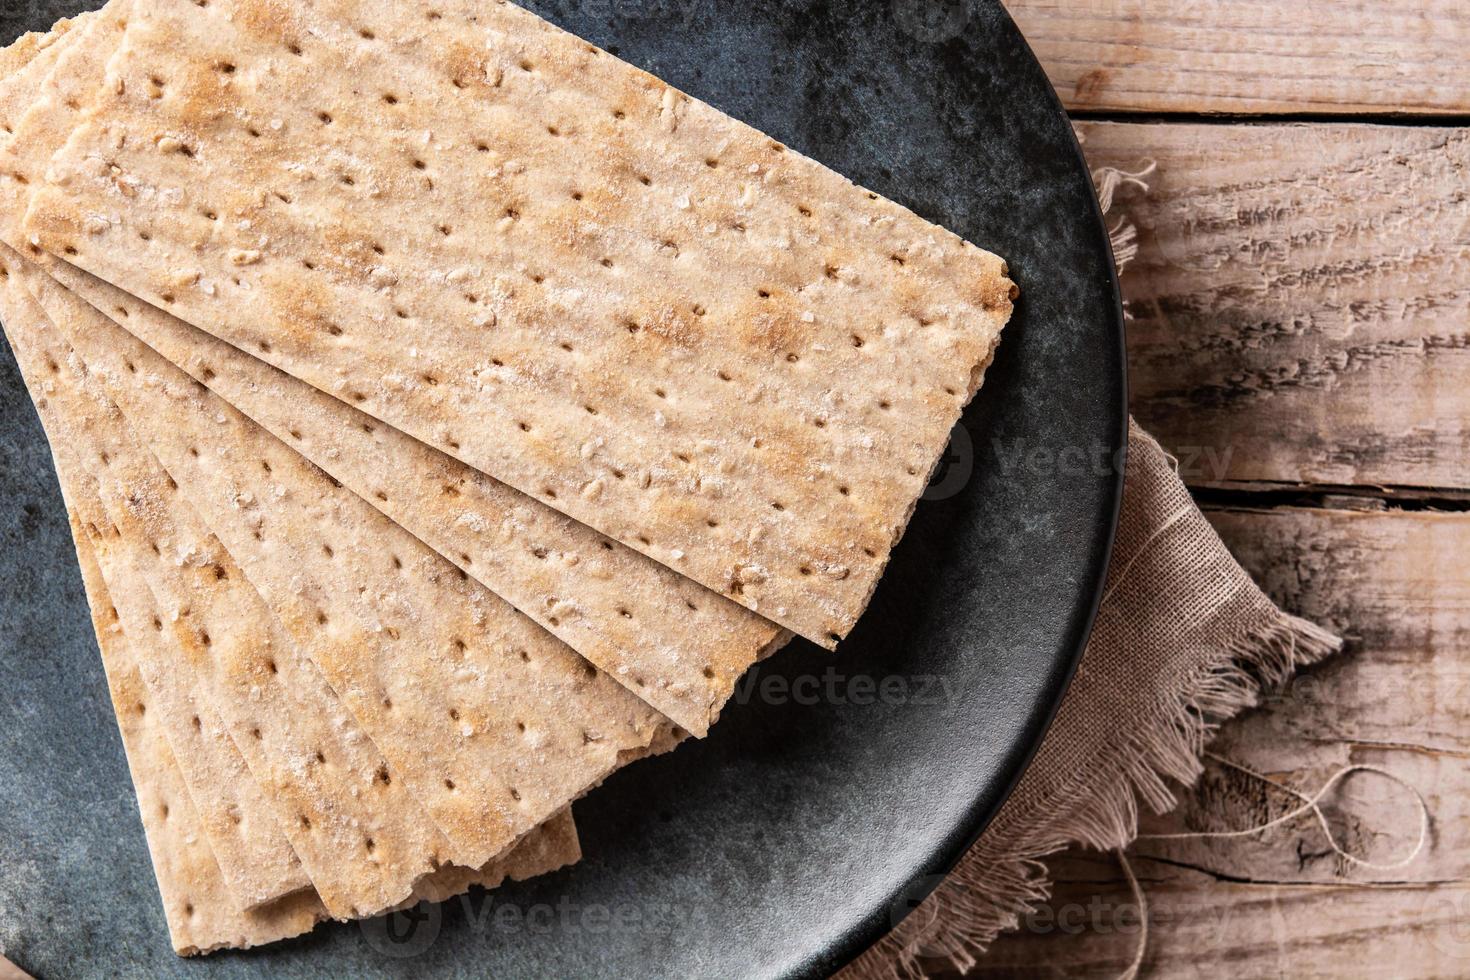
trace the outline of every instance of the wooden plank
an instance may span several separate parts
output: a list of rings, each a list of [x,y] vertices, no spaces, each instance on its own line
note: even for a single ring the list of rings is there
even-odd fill
[[[1470,942],[1465,923],[1470,911],[1470,885],[1459,883],[1365,889],[1303,885],[1220,882],[1203,873],[1138,859],[1133,866],[1149,896],[1150,928],[1142,975],[1147,980],[1195,980],[1215,977],[1308,980],[1441,980],[1470,974]],[[1043,978],[1094,980],[1117,978],[1131,959],[1140,937],[1138,909],[1125,883],[1115,879],[1101,883],[1088,879],[1062,882],[1046,907],[1023,924],[1023,932],[1004,938],[968,977]],[[1118,866],[1110,856],[1094,856],[1098,873]]]
[[[1280,508],[1212,511],[1210,518],[1238,558],[1274,597],[1296,612],[1344,631],[1350,642],[1344,655],[1300,676],[1281,694],[1225,729],[1214,750],[1297,788],[1314,789],[1340,765],[1365,763],[1392,771],[1422,791],[1433,813],[1432,837],[1421,857],[1402,870],[1376,871],[1350,866],[1333,855],[1310,817],[1249,839],[1138,842],[1130,851],[1152,909],[1147,977],[1191,977],[1228,971],[1240,977],[1442,977],[1470,974],[1470,685],[1470,514]],[[989,976],[1115,976],[1131,956],[1138,937],[1136,908],[1112,856],[1071,853],[1054,863],[1059,888],[1048,909],[998,943],[979,971]],[[1403,790],[1372,774],[1354,777],[1324,803],[1339,840],[1353,853],[1386,862],[1413,850],[1418,814]],[[1144,821],[1154,833],[1238,828],[1271,818],[1293,805],[1289,798],[1228,770],[1213,767],[1175,813]]]
[[[1368,512],[1284,508],[1270,511],[1214,510],[1208,515],[1235,556],[1272,597],[1292,611],[1340,632],[1348,641],[1345,655],[1297,678],[1286,694],[1252,716],[1250,731],[1268,731],[1268,738],[1298,746],[1305,741],[1387,746],[1408,744],[1427,752],[1470,759],[1470,513]],[[1470,878],[1470,848],[1464,848],[1465,874]],[[1463,778],[1470,784],[1469,760]]]
[[[1124,273],[1134,413],[1180,458],[1189,482],[1258,481],[1470,487],[1470,260],[1470,128],[1335,124],[1222,125],[1093,123],[1080,126],[1090,164],[1136,170],[1148,159],[1158,162],[1147,193],[1124,185],[1112,209],[1138,225],[1140,252]]]
[[[1416,0],[1412,3],[1367,2],[1360,0],[1096,0],[1004,0],[1068,107],[1073,110],[1262,113],[1470,113],[1470,87],[1463,82],[1470,70],[1470,25],[1462,0]]]

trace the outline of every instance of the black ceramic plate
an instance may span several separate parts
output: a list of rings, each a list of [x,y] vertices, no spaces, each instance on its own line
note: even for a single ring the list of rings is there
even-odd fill
[[[1089,630],[1116,518],[1125,425],[1121,319],[1107,236],[1069,124],[1029,49],[996,0],[534,0],[532,9],[1007,258],[1024,294],[994,364],[862,623],[835,655],[798,642],[751,674],[708,739],[622,771],[575,808],[586,856],[574,869],[389,920],[323,927],[309,937],[251,953],[177,961],[168,941],[45,441],[7,351],[0,371],[0,951],[40,977],[116,974],[218,976],[769,976],[826,973],[850,960],[908,911],[991,817],[1041,737]],[[0,9],[7,41],[23,29],[42,29],[75,7],[38,1]]]

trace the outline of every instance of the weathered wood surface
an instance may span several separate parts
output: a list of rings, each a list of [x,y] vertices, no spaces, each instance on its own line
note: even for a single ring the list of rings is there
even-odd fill
[[[1130,313],[1129,350],[1134,413],[1180,458],[1188,482],[1271,481],[1470,488],[1470,194],[1470,129],[1337,124],[1139,124],[1099,122],[1080,126],[1089,163],[1132,171],[1155,160],[1148,193],[1124,185],[1112,211],[1138,225],[1140,252],[1122,276]]]
[[[1134,413],[1178,455],[1188,483],[1260,506],[1213,510],[1210,516],[1234,552],[1280,603],[1350,637],[1344,656],[1305,673],[1256,711],[1226,727],[1215,750],[1297,788],[1312,790],[1343,764],[1377,764],[1420,788],[1435,817],[1428,848],[1408,867],[1384,872],[1356,867],[1334,855],[1310,816],[1245,840],[1140,841],[1129,851],[1151,907],[1145,977],[1470,977],[1470,512],[1470,199],[1470,131],[1452,117],[1470,115],[1470,9],[1462,0],[1368,3],[1357,0],[1007,0],[1068,108],[1115,119],[1079,125],[1090,164],[1134,171],[1156,161],[1148,194],[1124,186],[1113,211],[1138,225],[1140,252],[1124,276]],[[1058,888],[1052,904],[999,943],[976,971],[984,976],[1113,977],[1130,961],[1138,940],[1138,910],[1113,856],[1071,853],[1052,862]],[[1338,840],[1353,853],[1388,861],[1413,848],[1418,812],[1401,789],[1374,775],[1355,775],[1326,804]],[[1214,765],[1172,815],[1144,818],[1147,831],[1218,830],[1266,820],[1296,805],[1287,795]],[[1272,114],[1378,118],[1394,114],[1445,115],[1446,126],[1269,123]],[[1262,115],[1262,122],[1121,122],[1134,112]],[[1305,483],[1319,508],[1280,507]],[[1443,503],[1457,513],[1393,509]]]
[[[1356,0],[1004,0],[1039,57],[1068,108],[1076,110],[1229,113],[1470,113],[1470,22],[1463,0],[1415,0],[1411,2],[1368,2]]]
[[[1247,840],[1140,841],[1129,851],[1151,907],[1146,977],[1470,977],[1470,514],[1277,508],[1211,511],[1210,516],[1235,555],[1285,607],[1346,632],[1350,644],[1344,656],[1300,675],[1286,690],[1226,729],[1214,750],[1299,789],[1314,790],[1338,767],[1359,762],[1388,769],[1420,790],[1434,815],[1430,842],[1417,861],[1399,870],[1375,871],[1351,866],[1333,854],[1310,816]],[[1049,909],[997,944],[978,970],[985,976],[1116,976],[1137,943],[1137,910],[1115,860],[1109,855],[1068,854],[1055,864],[1059,889]],[[1411,851],[1417,834],[1417,810],[1402,789],[1371,773],[1352,777],[1324,805],[1341,844],[1353,854],[1388,862]],[[1213,767],[1173,814],[1145,820],[1145,831],[1168,832],[1230,829],[1265,821],[1296,805],[1290,797],[1228,770]]]

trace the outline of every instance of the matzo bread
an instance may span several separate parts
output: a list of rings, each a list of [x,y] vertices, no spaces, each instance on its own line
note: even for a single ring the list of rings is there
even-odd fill
[[[45,247],[805,635],[830,645],[856,621],[962,408],[980,382],[1012,303],[1003,262],[509,4],[474,5],[478,22],[426,26],[423,8],[398,4],[284,5],[263,0],[138,0],[111,77],[32,198],[26,231]],[[404,56],[400,38],[459,29],[467,40]]]
[[[97,18],[97,13],[88,12],[70,20],[64,19],[57,22],[50,31],[26,33],[0,51],[0,141],[9,140],[39,83],[54,67],[58,58]]]
[[[125,639],[112,617],[110,597],[78,523],[73,515],[72,529],[93,621],[135,791],[173,948],[181,955],[193,955],[227,947],[246,948],[296,936],[310,930],[325,914],[312,891],[303,891],[251,912],[236,911],[167,741],[148,714],[147,689],[136,669],[126,668]]]
[[[159,877],[177,950],[186,954],[227,946],[249,946],[302,932],[325,913],[310,891],[303,891],[243,917],[232,917],[202,870],[190,876],[183,892],[178,887],[181,851],[176,840],[161,838],[165,856],[158,859],[158,818],[151,820],[144,804],[144,820],[158,864]],[[440,900],[475,882],[490,887],[507,877],[518,879],[551,870],[576,860],[580,852],[569,810],[563,810],[525,835],[509,852],[478,871],[448,866],[419,880],[414,895]],[[109,634],[119,633],[117,608],[113,605],[83,529],[73,515],[73,528],[90,600],[98,616],[110,616]],[[0,54],[0,75],[28,60],[27,56],[46,49],[55,39],[49,36],[28,36]],[[144,712],[140,675],[131,687],[112,688],[120,706],[125,703],[141,717]],[[183,851],[198,851],[198,835],[189,829],[188,817],[175,806],[173,827],[187,837]],[[106,550],[113,549],[121,536],[116,524],[91,540]],[[138,599],[149,590],[132,588],[147,575],[139,567],[128,568],[128,586]],[[157,779],[139,780],[140,804],[157,796]],[[650,748],[661,751],[671,746],[670,729],[659,729]],[[108,642],[100,619],[96,621],[104,655],[121,641]],[[132,758],[135,739],[130,739],[130,726],[120,711],[119,718]],[[202,563],[203,570],[216,576],[226,565],[214,561]],[[86,500],[83,507],[101,519],[100,500]],[[183,614],[200,621],[198,610],[183,606]],[[78,483],[92,481],[62,479],[75,492]],[[626,759],[641,754],[636,750],[620,754]],[[221,651],[218,640],[209,647],[217,655]],[[108,12],[124,6],[115,0]],[[62,21],[56,33],[64,32],[68,25]],[[153,556],[162,568],[168,564],[158,556]],[[47,398],[44,394],[37,401],[46,407]],[[197,559],[207,552],[200,550],[192,555]],[[194,897],[205,903],[196,908]],[[149,714],[157,723],[158,711]],[[228,563],[227,553],[217,557]],[[233,569],[225,572],[234,581]],[[141,624],[141,614],[134,617]]]
[[[162,534],[192,561],[154,562],[152,583],[170,590],[171,609],[192,612],[193,625],[185,634],[216,636],[210,658],[196,658],[195,665],[214,665],[236,685],[231,692],[215,691],[214,705],[232,716],[234,733],[270,789],[291,799],[270,798],[298,847],[304,845],[335,916],[368,913],[402,899],[412,882],[414,898],[451,894],[474,882],[492,886],[506,874],[501,865],[510,860],[523,876],[574,862],[578,853],[566,813],[528,835],[507,857],[481,870],[446,867],[420,878],[435,863],[442,841],[401,785],[373,778],[384,766],[382,758],[354,726],[312,664],[294,650],[225,554],[214,555],[209,542],[186,545],[157,526],[168,516],[153,513],[154,542]],[[100,81],[101,66],[122,25],[127,3],[115,2],[88,24],[85,39],[58,52],[72,66],[70,87],[34,73],[22,85],[8,84],[0,96],[0,110],[9,121],[39,89],[57,112],[75,111],[77,97]],[[211,781],[204,791],[222,798],[204,811],[219,810],[239,817],[242,808],[230,801],[255,785],[237,773]],[[321,845],[351,826],[349,854],[335,853]],[[104,426],[116,416],[95,403],[78,411]],[[184,736],[221,732],[206,709],[207,722],[184,730]],[[23,184],[25,170],[17,164],[7,171],[10,189]],[[262,664],[278,664],[274,685],[252,683],[265,675]],[[259,860],[246,865],[262,876],[272,868],[271,861]],[[120,465],[127,448],[110,443],[114,468]],[[34,140],[20,142],[19,150],[50,153]],[[365,841],[372,854],[366,861],[351,860]],[[57,452],[62,483],[68,483],[63,452]],[[175,618],[162,609],[158,619],[177,629]],[[314,831],[303,830],[298,819],[309,813]],[[332,766],[310,764],[329,752]],[[60,350],[49,353],[52,364],[67,358]],[[198,767],[199,751],[181,753]],[[268,814],[251,827],[271,828]],[[289,692],[293,704],[279,705],[281,693]],[[271,717],[263,729],[250,718]],[[289,886],[305,884],[298,871]],[[343,781],[368,783],[370,791]],[[245,735],[264,730],[261,741]],[[418,856],[395,861],[406,851]],[[53,412],[48,429],[58,425]]]
[[[324,913],[312,892],[299,892],[251,912],[239,912],[236,896],[227,887],[208,834],[163,728],[165,719],[138,670],[116,618],[110,598],[83,531],[72,512],[73,532],[103,663],[127,758],[174,948],[183,955],[229,946],[251,946],[307,932]],[[9,327],[41,314],[23,288],[8,276],[0,276],[0,317]]]
[[[68,496],[89,534],[88,544],[104,578],[123,631],[129,636],[134,662],[149,691],[151,708],[170,743],[237,910],[256,908],[312,886],[281,824],[269,785],[257,783],[226,726],[193,684],[193,674],[183,664],[176,633],[155,607],[150,593],[136,581],[135,572],[118,557],[116,542],[102,537],[111,528],[98,522],[105,519],[96,493],[67,480],[74,489]]]
[[[231,557],[196,517],[149,453],[134,441],[120,412],[105,400],[95,381],[75,372],[70,351],[53,332],[32,331],[11,338],[22,361],[52,363],[49,404],[43,407],[63,484],[77,484],[77,456],[96,461],[93,513],[83,514],[88,526],[105,530],[94,550],[103,559],[113,552],[128,585],[113,590],[134,634],[174,647],[160,656],[160,673],[197,681],[199,703],[214,730],[217,711],[266,793],[265,806],[284,830],[331,915],[342,918],[372,914],[397,905],[412,894],[415,882],[441,865],[449,846],[400,782],[388,777],[386,761],[355,723],[314,665],[287,637]],[[254,780],[237,778],[220,788],[228,796],[238,781],[254,787]],[[11,252],[5,259],[15,269],[20,261]]]
[[[143,738],[165,737],[171,740],[167,761],[154,758],[145,764],[167,767],[169,780],[185,787],[190,796],[191,810],[185,819],[203,833],[224,900],[239,911],[264,904],[304,888],[306,881],[288,843],[267,812],[258,787],[250,781],[242,759],[206,708],[201,726],[187,726],[195,692],[185,678],[152,670],[150,690],[143,694],[143,675],[125,643],[115,639],[104,648],[104,660],[112,659],[108,679],[139,695],[133,710],[147,701],[155,707]],[[47,34],[26,34],[0,53],[0,140],[10,138],[20,115],[62,53],[103,28],[108,15],[87,13],[72,21],[62,20]],[[9,269],[0,266],[0,311],[11,335],[44,318],[22,286],[10,280]],[[106,589],[92,553],[78,537],[78,552],[90,596]],[[20,357],[28,384],[45,386],[37,359]],[[66,496],[88,507],[90,490],[61,478]],[[134,642],[144,653],[156,653],[156,638],[142,635]],[[121,712],[118,720],[127,735],[127,722]],[[170,928],[177,934],[179,924],[170,916]],[[44,405],[45,395],[36,391],[37,402]],[[242,826],[244,817],[253,818],[249,828]],[[47,432],[54,440],[54,418]],[[75,511],[68,509],[76,531]]]
[[[232,612],[232,621],[197,627],[198,631],[221,638],[212,650],[216,661],[232,664],[236,684],[250,686],[250,669],[269,658],[272,641],[282,666],[278,691],[290,691],[295,697],[294,721],[282,725],[278,705],[260,704],[260,688],[250,688],[250,696],[214,701],[234,716],[236,735],[260,729],[242,718],[275,713],[275,723],[265,728],[265,739],[279,751],[265,753],[275,764],[266,771],[266,787],[279,789],[292,784],[294,770],[306,775],[306,764],[287,772],[282,766],[296,759],[310,763],[313,752],[301,752],[301,742],[311,742],[317,752],[328,751],[339,773],[362,773],[366,783],[385,764],[339,708],[311,702],[316,693],[332,694],[319,677],[304,676],[295,656],[278,635],[258,598],[251,604],[247,586],[236,575],[224,580],[210,578],[210,570],[232,566],[227,554],[215,560],[172,567],[162,561],[156,567],[182,574],[202,574],[207,583],[197,583],[193,595],[174,589],[172,610],[193,608],[195,620],[207,619],[200,606],[213,592],[226,595],[212,607]],[[357,799],[357,786],[319,786],[312,805],[287,807],[281,798],[268,799],[279,816],[284,811],[288,827],[295,832],[298,814],[310,813],[318,828],[315,835],[294,834],[299,844],[303,836],[319,838],[335,824],[361,830],[352,839],[360,849],[360,839],[372,840],[376,855],[363,863],[342,859],[348,855],[335,855],[336,860],[322,861],[322,848],[308,849],[321,878],[323,868],[333,873],[322,882],[335,916],[374,911],[402,898],[409,884],[416,881],[414,896],[438,896],[463,890],[467,883],[495,884],[505,873],[496,866],[477,870],[449,866],[420,878],[435,862],[433,839],[438,836],[428,825],[428,816],[409,799],[401,786],[390,788],[378,781],[378,791]],[[221,765],[206,766],[212,754],[185,746],[179,757],[186,759],[190,770],[213,775],[208,779],[196,779],[195,793],[204,793],[203,812],[217,814],[211,823],[236,835],[246,826],[257,835],[273,828],[270,814],[237,802],[241,795],[253,795],[255,786],[237,763],[235,770],[222,770]],[[555,824],[530,834],[506,859],[517,861],[525,874],[538,867],[549,869],[576,860],[575,833],[566,833],[567,817],[558,817]],[[115,1],[88,24],[84,38],[60,53],[74,66],[93,66],[99,78],[107,48],[115,45],[126,4]],[[78,79],[71,88],[48,86],[34,72],[22,80],[26,85],[6,84],[0,102],[6,120],[12,119],[41,86],[60,112],[72,112],[76,97],[89,83],[84,71],[76,71]],[[226,843],[223,853],[227,867],[240,867],[244,882],[236,889],[246,893],[250,902],[268,901],[273,892],[259,884],[245,891],[252,877],[267,881],[278,863],[257,851],[253,860],[238,860],[237,852],[251,858],[250,850]],[[226,738],[206,706],[197,727],[183,726],[180,738]],[[403,849],[402,844],[418,841],[420,855],[403,868],[391,868],[386,880],[382,872]],[[295,890],[307,884],[288,847],[283,850],[291,865],[291,876],[279,883],[278,890]],[[264,746],[243,738],[243,745],[259,766]],[[166,668],[153,674],[175,684],[183,675],[169,672]],[[542,866],[525,855],[547,855],[554,860]],[[240,651],[241,644],[249,645],[254,638],[266,648]],[[21,169],[6,172],[13,183],[25,178]],[[66,472],[60,452],[56,459],[65,486]],[[39,149],[33,141],[19,146],[33,153]],[[108,413],[92,408],[99,419],[106,419]],[[294,800],[301,803],[301,789],[298,785]],[[66,359],[61,353],[53,353],[53,361]],[[154,636],[148,631],[143,641],[154,642]],[[282,737],[287,743],[284,756],[280,750]],[[197,559],[204,550],[190,552]],[[307,660],[303,667],[316,671]],[[392,884],[394,872],[401,878]],[[285,844],[278,832],[274,837]]]
[[[415,899],[439,902],[464,892],[473,884],[491,890],[507,880],[518,881],[549,873],[577,862],[581,856],[580,843],[571,810],[567,808],[559,812],[526,834],[511,848],[479,869],[469,869],[456,866],[447,866],[419,881],[415,887]]]
[[[321,834],[332,822],[349,823],[359,832],[353,838],[372,840],[376,855],[366,868],[340,854],[332,864],[323,864],[315,851],[319,873],[325,866],[335,874],[328,887],[345,875],[373,881],[373,868],[392,860],[396,836],[433,843],[438,834],[427,826],[427,815],[408,797],[402,787],[372,778],[385,765],[369,741],[363,738],[340,707],[320,702],[319,695],[334,697],[309,660],[285,655],[280,660],[280,689],[295,695],[290,725],[278,724],[266,729],[265,742],[304,737],[320,750],[330,751],[339,771],[359,774],[377,790],[372,794],[381,818],[373,822],[354,801],[369,801],[359,787],[327,786],[317,797],[318,807],[296,807],[287,813],[293,822],[299,811],[310,811]],[[86,31],[57,47],[26,76],[6,81],[0,94],[0,112],[6,133],[21,129],[18,119],[39,91],[52,100],[56,111],[75,111],[77,97],[90,85],[100,83],[101,66],[124,21],[127,3],[115,0],[106,10],[58,24],[52,35],[28,35],[0,54],[0,75],[25,66],[34,55],[51,47],[70,27],[86,25]],[[212,649],[216,661],[228,661],[239,643],[260,640],[265,649],[235,655],[236,682],[248,683],[249,668],[291,649],[262,605],[234,573],[220,580],[213,570],[234,569],[227,553],[202,563],[169,565],[161,560],[156,566],[164,571],[203,572],[203,585],[186,594],[174,591],[174,609],[192,609],[196,621],[204,618],[199,605],[210,589],[227,594],[213,608],[230,610],[234,621],[197,628],[221,638]],[[506,876],[527,877],[574,862],[580,854],[568,810],[528,834],[510,853],[479,870],[447,866],[425,875],[423,866],[413,872],[413,898],[426,897],[436,900],[458,892],[474,882],[491,888]],[[216,813],[214,834],[219,836],[221,824],[237,835],[245,825],[241,815],[255,813],[250,830],[282,845],[285,841],[273,830],[271,817],[237,801],[242,792],[253,799],[254,784],[240,766],[226,770],[205,765],[216,753],[184,743],[181,755],[194,771],[212,775],[207,781],[196,778],[192,792],[206,795],[203,812]],[[252,855],[252,848],[225,842],[224,855],[242,868],[240,891],[257,879],[268,883],[249,888],[248,904],[269,901],[273,891],[294,891],[307,884],[286,846],[289,874],[276,888],[268,887],[279,860],[255,846],[253,860],[240,861],[236,854]],[[336,916],[373,911],[388,904],[357,889],[330,889]],[[216,746],[223,733],[207,707],[198,726],[184,726],[177,739],[186,743],[191,739],[212,738]],[[71,88],[57,87],[46,74],[62,56],[70,61],[76,79]],[[247,696],[215,703],[225,708],[261,713],[261,688],[253,687]],[[71,454],[59,452],[59,475],[76,496],[78,479],[68,480],[63,458]],[[289,781],[276,769],[276,779],[266,779],[266,785],[280,791]],[[10,169],[6,177],[14,188],[24,179],[22,170]],[[431,867],[435,856],[428,847],[416,862]],[[85,506],[98,506],[93,494],[84,488],[80,492]],[[110,415],[93,404],[90,413],[94,420],[107,420]],[[21,146],[25,151],[50,153],[32,141]],[[406,829],[381,826],[383,813]],[[303,753],[298,743],[296,755],[309,764],[312,753]],[[16,351],[23,357],[37,352],[34,345]],[[183,674],[163,672],[165,680],[178,681]],[[163,726],[166,719],[155,710],[155,726]],[[150,631],[142,634],[145,644],[155,641]],[[56,430],[58,418],[51,414],[49,429]],[[66,357],[55,350],[53,363]],[[197,559],[204,553],[201,548],[190,553]],[[239,945],[224,938],[217,945]],[[95,70],[96,78],[87,78],[87,70]],[[254,739],[243,742],[249,751]],[[176,709],[174,722],[183,721]]]
[[[311,655],[343,701],[450,841],[449,862],[481,866],[613,770],[625,751],[638,752],[654,738],[661,721],[645,704],[377,512],[91,307],[62,289],[40,291],[47,313],[227,549],[297,643]]]
[[[300,935],[327,915],[314,892],[307,890],[242,914],[232,910],[205,839],[166,740],[147,717],[146,688],[136,670],[127,668],[126,647],[112,602],[76,515],[71,513],[71,525],[96,632],[138,798],[140,810],[175,951],[187,956],[223,948],[246,948]],[[580,847],[570,810],[564,810],[530,832],[509,852],[478,871],[448,866],[418,881],[412,900],[442,901],[465,891],[471,884],[492,888],[507,880],[522,880],[553,871],[579,860]]]
[[[774,624],[588,528],[160,310],[65,263],[49,263],[49,271],[73,291],[282,440],[286,439],[310,460],[694,735],[703,735],[745,670],[790,635]]]
[[[405,848],[402,837],[423,842],[419,848],[444,846],[441,836],[430,828],[414,829],[413,822],[429,819],[398,785],[377,776],[386,768],[369,741],[360,736],[340,708],[312,703],[308,692],[297,692],[297,712],[273,716],[275,724],[318,736],[317,745],[333,753],[329,763],[318,750],[297,748],[297,758],[286,760],[288,771],[274,770],[264,783],[273,801],[281,794],[293,802],[290,817],[309,812],[315,827],[292,835],[299,843],[304,837],[319,873],[325,859],[339,862],[327,882],[333,885],[353,876],[375,881],[374,865],[390,861]],[[273,701],[271,687],[313,683],[301,665],[289,663],[290,644],[267,636],[255,654],[234,649],[233,631],[239,630],[245,643],[261,638],[260,624],[248,621],[260,603],[226,584],[243,581],[226,553],[177,552],[182,543],[162,525],[166,519],[155,510],[146,513],[149,540],[172,545],[168,555],[153,555],[160,569],[177,568],[197,580],[178,597],[189,605],[157,610],[149,627],[150,609],[136,607],[148,590],[137,583],[149,575],[143,570],[130,567],[123,590],[112,589],[111,596],[131,596],[132,615],[119,618],[118,605],[109,606],[108,615],[119,626],[130,618],[133,635],[154,643],[156,636],[179,636],[182,646],[201,653],[198,642],[183,642],[213,629],[218,639],[203,643],[213,658],[246,657],[257,667],[255,681],[239,706],[259,717]],[[92,476],[80,476],[73,447],[84,445],[106,459],[109,472],[127,469],[129,448],[125,439],[102,442],[88,436],[119,416],[112,406],[76,404],[86,382],[67,378],[75,359],[68,351],[48,344],[40,311],[26,307],[14,316],[5,311],[19,359],[36,375],[41,364],[55,364],[55,371],[35,384],[38,405],[57,450],[58,472],[68,499],[74,502],[89,532],[88,558],[127,543],[128,535],[107,520],[120,512],[105,513]],[[524,836],[508,852],[476,870],[448,865],[430,871],[438,856],[418,857],[418,869],[393,901],[397,904],[425,898],[437,902],[476,883],[491,888],[507,877],[519,879],[554,870],[576,861],[581,854],[569,811],[562,811]],[[340,798],[318,793],[311,804],[296,783],[310,776],[325,783],[328,772],[360,785],[339,784]],[[233,621],[220,622],[201,607],[210,604],[211,592],[242,604]],[[322,835],[335,833],[350,836],[349,853],[323,854]],[[340,908],[340,894],[336,916],[371,914],[387,907],[389,903],[360,900],[357,908]],[[185,951],[251,943],[247,932],[242,940],[224,936],[209,943],[180,945]],[[257,728],[245,742],[279,743],[291,733]],[[170,491],[134,484],[125,492],[130,505],[140,505],[142,495],[150,491],[165,497]],[[18,257],[7,253],[2,277],[7,288],[14,283]],[[152,698],[152,729],[161,731],[171,723]],[[268,917],[223,918],[223,922],[272,922],[281,909],[275,908]],[[219,780],[253,785],[248,774],[216,774]],[[213,726],[172,720],[197,736]],[[202,909],[188,914],[222,918],[221,909]],[[237,821],[236,832],[259,827],[258,821]],[[297,919],[303,902],[282,900]],[[310,904],[317,919],[329,914],[314,898]],[[185,656],[172,668],[187,675],[190,664]],[[82,426],[64,424],[68,407],[73,421],[82,413]],[[226,799],[239,792],[233,785],[220,786]],[[194,666],[207,666],[208,658],[194,658]],[[199,906],[193,901],[173,905]]]
[[[281,439],[293,428],[303,436],[292,443],[307,457],[690,732],[703,735],[746,668],[786,638],[773,624],[597,532],[324,394],[72,266],[51,262],[46,266],[63,284],[149,343]],[[41,181],[47,161],[79,111],[79,95],[101,84],[109,41],[70,53],[16,127],[19,137],[0,159],[0,202],[14,201],[28,184]],[[0,206],[0,236],[21,245]]]
[[[95,14],[89,12],[80,14],[75,19],[62,19],[56,22],[48,32],[29,32],[21,35],[0,51],[0,79],[7,78],[21,70],[39,54],[67,36],[70,31],[83,24]],[[0,107],[0,128],[12,123]]]
[[[177,669],[179,651],[163,633],[135,628],[130,644],[135,664],[148,688],[156,729],[166,735],[225,883],[240,910],[258,906],[307,887],[309,883],[266,797],[209,701],[200,696],[190,671]],[[87,527],[106,523],[89,478],[79,468],[58,423],[57,408],[48,397],[56,393],[70,367],[29,340],[43,328],[44,317],[20,286],[12,254],[0,256],[0,276],[6,288],[6,331],[53,446],[62,488]],[[132,589],[111,589],[123,608],[131,608]]]
[[[63,34],[48,35],[33,45],[17,45],[17,51],[35,47],[35,56],[18,65],[15,71],[0,74],[0,235],[13,249],[27,250],[18,230],[30,186],[43,180],[43,162],[53,154],[60,140],[57,129],[70,130],[70,122],[101,82],[105,64],[120,42],[131,0],[113,0],[103,9],[76,19]],[[50,107],[43,120],[35,118],[38,104]]]

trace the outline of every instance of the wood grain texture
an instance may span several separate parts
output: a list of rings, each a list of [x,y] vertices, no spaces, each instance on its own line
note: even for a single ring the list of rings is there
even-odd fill
[[[1138,225],[1140,252],[1122,276],[1131,318],[1128,327],[1133,412],[1180,459],[1190,484],[1253,481],[1470,487],[1470,389],[1470,128],[1334,124],[1233,125],[1092,123],[1080,126],[1090,165],[1136,171],[1148,160],[1158,162],[1147,193],[1124,185],[1112,211]]]
[[[1224,881],[1195,870],[1135,858],[1134,869],[1149,896],[1150,928],[1142,976],[1150,980],[1229,977],[1233,980],[1317,980],[1442,980],[1470,973],[1470,937],[1466,937],[1465,918],[1470,912],[1470,886],[1454,883],[1377,889]],[[1139,938],[1139,910],[1110,855],[1067,860],[1052,903],[1024,926],[1025,931],[1002,940],[970,977],[1084,980],[1115,979],[1129,962]]]
[[[1103,0],[1006,0],[1006,5],[1034,49],[1069,110],[1261,113],[1462,113],[1470,111],[1470,89],[1463,81],[1470,68],[1470,24],[1462,0],[1416,0],[1412,3],[1386,3],[1355,0]]]
[[[1453,977],[1470,975],[1470,642],[1470,514],[1280,508],[1212,511],[1209,517],[1246,568],[1287,608],[1345,632],[1350,642],[1344,655],[1298,677],[1290,687],[1224,731],[1214,750],[1299,789],[1313,790],[1341,765],[1363,763],[1390,770],[1421,790],[1433,814],[1430,843],[1419,858],[1403,869],[1380,872],[1353,867],[1334,855],[1309,816],[1251,839],[1138,842],[1129,852],[1149,898],[1151,927],[1145,976],[1326,977]],[[1003,938],[979,968],[984,976],[1115,976],[1131,956],[1138,938],[1138,912],[1113,856],[1072,853],[1054,863],[1059,889],[1047,909],[1027,921],[1019,933]],[[1412,850],[1417,833],[1417,812],[1405,792],[1377,775],[1354,775],[1324,802],[1331,826],[1350,853],[1390,862]],[[1270,819],[1295,805],[1289,796],[1214,765],[1173,814],[1144,820],[1145,833],[1233,829]]]

